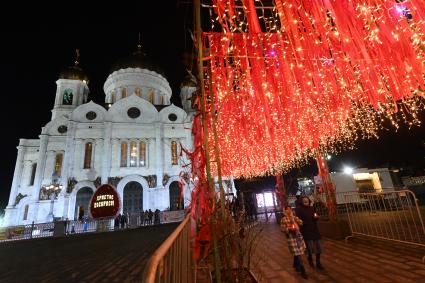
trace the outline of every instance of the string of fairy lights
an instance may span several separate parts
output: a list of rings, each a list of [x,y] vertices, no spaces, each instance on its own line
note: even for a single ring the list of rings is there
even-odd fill
[[[411,126],[421,125],[417,112],[424,108],[425,80],[425,2],[418,0],[341,0],[337,1],[325,0],[260,1],[256,0],[213,0],[211,6],[203,5],[209,12],[211,29],[203,35],[209,66],[205,72],[207,92],[215,104],[222,171],[223,175],[248,177],[285,170],[302,165],[321,152],[335,153],[354,146],[358,139],[377,138],[386,120],[397,130],[401,122]],[[209,141],[213,144],[212,134]]]

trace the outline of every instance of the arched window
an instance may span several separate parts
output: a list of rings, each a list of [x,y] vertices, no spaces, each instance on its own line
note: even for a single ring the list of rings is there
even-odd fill
[[[172,141],[171,144],[171,159],[172,165],[178,165],[177,148],[177,143],[176,141]]]
[[[141,97],[141,92],[140,88],[136,88],[135,90],[135,94],[140,97]]]
[[[29,185],[32,186],[34,185],[36,171],[37,165],[37,163],[34,163],[32,164],[31,173]]]
[[[65,105],[72,105],[73,103],[73,93],[72,89],[65,89],[63,95],[63,99],[62,104]]]
[[[127,97],[127,93],[126,88],[123,88],[121,91],[121,98],[123,98]]]
[[[120,166],[123,167],[127,167],[127,153],[128,149],[127,151],[128,145],[127,147],[127,142],[122,142],[121,145],[121,151]]]
[[[137,167],[137,143],[133,141],[130,144],[130,167]]]
[[[144,142],[140,142],[139,153],[139,166],[142,167],[146,166],[146,143]]]
[[[54,174],[59,177],[61,176],[62,167],[63,159],[63,154],[61,153],[57,153],[56,156],[55,161]]]
[[[25,205],[24,209],[23,220],[27,220],[28,217],[29,205]]]
[[[174,181],[169,185],[170,210],[171,211],[180,210],[184,209],[184,205],[183,196],[179,183],[180,182]]]
[[[92,165],[91,163],[92,159],[93,144],[91,142],[87,142],[85,145],[84,165],[83,169],[90,169]]]
[[[154,100],[154,90],[152,89],[150,89],[148,96],[148,98],[149,102],[153,104]]]

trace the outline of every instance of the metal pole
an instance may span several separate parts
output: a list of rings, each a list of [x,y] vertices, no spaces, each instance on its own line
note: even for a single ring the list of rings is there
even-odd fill
[[[194,0],[195,17],[196,35],[196,39],[198,54],[198,66],[200,85],[201,95],[200,99],[202,118],[204,133],[204,146],[206,162],[206,166],[207,180],[209,189],[212,194],[214,193],[214,187],[211,183],[212,177],[211,175],[210,160],[208,142],[208,127],[206,119],[205,98],[205,92],[203,72],[203,55],[202,34],[201,21],[200,0]],[[212,216],[212,233],[213,243],[214,261],[216,280],[217,283],[221,283],[221,273],[220,269],[221,267],[217,241],[216,228],[216,220],[215,211],[213,211]],[[214,203],[209,204],[214,208]],[[214,197],[211,202],[215,201]]]
[[[34,222],[35,221],[32,221],[31,228],[31,233],[30,238],[33,238]]]
[[[336,204],[337,206],[336,200],[335,189],[334,185],[331,180],[327,163],[325,159],[321,153],[318,153],[317,158],[317,162],[319,174],[322,179],[323,186],[325,194],[327,199],[327,203],[329,216],[329,220],[331,221],[335,221],[337,220],[336,209]]]

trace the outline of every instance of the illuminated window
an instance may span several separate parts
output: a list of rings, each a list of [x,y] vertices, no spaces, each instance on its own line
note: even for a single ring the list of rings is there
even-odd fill
[[[172,141],[171,144],[171,157],[172,165],[176,165],[178,164],[177,149],[177,143],[176,141]]]
[[[258,207],[261,208],[268,207],[272,207],[274,206],[274,202],[273,193],[269,192],[265,192],[267,193],[256,194],[257,204]]]
[[[123,98],[127,97],[127,92],[125,88],[124,87],[121,91],[121,98]]]
[[[152,88],[149,92],[148,99],[150,103],[153,103],[154,99],[154,91]]]
[[[135,90],[135,94],[140,97],[141,97],[141,92],[140,88],[136,88]]]
[[[160,101],[160,105],[164,105],[164,98],[165,97],[161,96]]]
[[[116,101],[115,92],[114,90],[111,94],[111,103],[114,103]]]
[[[30,181],[29,185],[31,186],[34,185],[36,171],[37,165],[37,163],[33,163],[32,165],[31,172]]]
[[[62,104],[65,105],[72,105],[73,101],[73,93],[72,89],[65,89],[63,95],[63,99]]]
[[[137,143],[133,141],[133,142],[130,143],[130,167],[137,167]]]
[[[27,220],[29,208],[29,205],[25,205],[24,210],[23,220]]]
[[[127,167],[127,149],[128,147],[127,142],[122,142],[121,145],[121,153],[120,166],[123,167]]]
[[[56,153],[55,165],[54,169],[54,173],[59,177],[61,176],[62,165],[63,161],[63,155],[62,153],[58,153],[57,155]]]
[[[90,142],[89,142],[85,144],[85,148],[84,163],[84,169],[90,169],[91,167],[92,156],[93,144]]]
[[[146,166],[146,146],[145,142],[140,142],[139,155],[139,166],[143,167]]]

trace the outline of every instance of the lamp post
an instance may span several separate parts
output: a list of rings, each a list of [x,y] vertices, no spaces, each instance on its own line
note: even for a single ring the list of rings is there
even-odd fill
[[[52,184],[48,187],[50,191],[50,197],[49,197],[51,201],[50,206],[50,211],[47,218],[49,222],[50,221],[53,222],[54,220],[54,212],[53,214],[54,208],[54,201],[56,198],[57,192],[58,194],[61,190],[63,186],[62,185],[58,183],[58,177],[55,171],[52,176]]]

